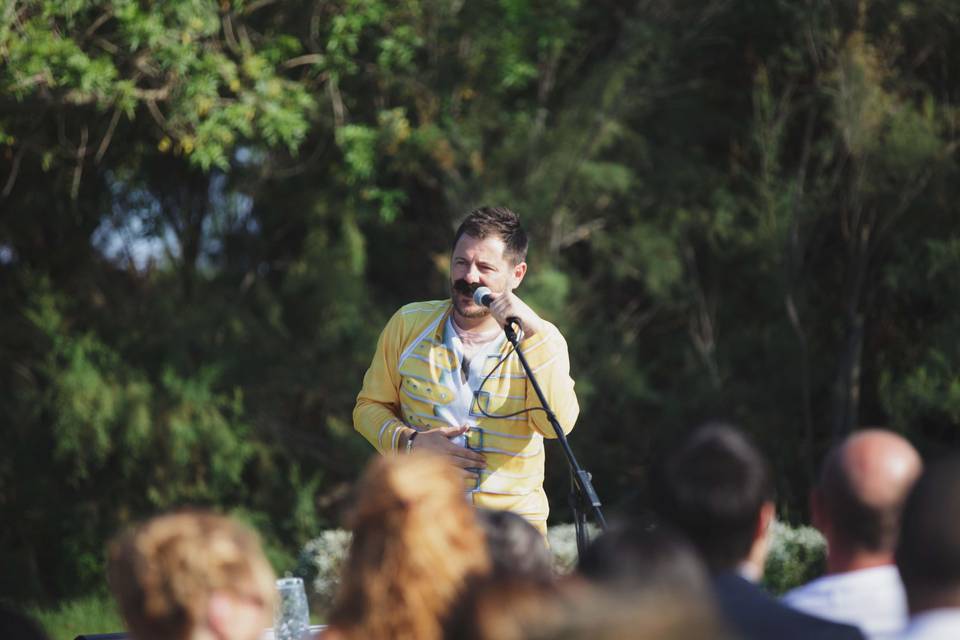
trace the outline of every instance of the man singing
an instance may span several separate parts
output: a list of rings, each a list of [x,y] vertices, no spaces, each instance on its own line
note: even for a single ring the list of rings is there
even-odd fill
[[[522,328],[521,348],[565,434],[573,428],[579,409],[570,375],[566,342],[555,326],[541,318],[514,293],[526,274],[527,237],[516,214],[505,207],[482,207],[470,213],[455,233],[450,267],[451,299],[408,304],[397,311],[383,330],[354,409],[354,427],[382,453],[430,450],[444,455],[463,472],[468,493],[476,506],[510,510],[523,516],[545,534],[549,506],[543,489],[544,461],[543,437],[557,437],[502,329],[507,318],[517,318]],[[492,290],[489,308],[475,303],[472,293],[482,285]]]

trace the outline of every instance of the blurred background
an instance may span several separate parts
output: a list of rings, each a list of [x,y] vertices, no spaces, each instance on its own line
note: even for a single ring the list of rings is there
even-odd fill
[[[529,276],[518,293],[566,334],[582,412],[571,442],[611,514],[643,507],[646,470],[675,438],[705,418],[727,418],[755,436],[776,467],[781,518],[802,524],[811,477],[831,440],[860,425],[885,425],[906,434],[930,457],[955,445],[960,417],[960,165],[960,4],[952,0],[558,0],[316,0],[2,1],[0,16],[0,598],[43,605],[102,590],[104,544],[119,527],[150,514],[184,504],[218,506],[257,526],[278,569],[290,568],[303,542],[339,524],[354,480],[373,450],[352,428],[352,406],[380,330],[398,305],[447,296],[449,244],[459,219],[478,204],[505,205],[519,212],[532,237]],[[555,522],[569,522],[566,469],[559,448],[549,448],[548,488]]]

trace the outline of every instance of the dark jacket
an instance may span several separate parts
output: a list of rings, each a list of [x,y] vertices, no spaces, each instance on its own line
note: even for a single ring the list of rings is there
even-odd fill
[[[863,640],[864,636],[858,628],[818,618],[790,608],[777,600],[753,583],[733,572],[724,572],[713,576],[712,581],[718,604],[723,615],[745,640],[835,640]]]

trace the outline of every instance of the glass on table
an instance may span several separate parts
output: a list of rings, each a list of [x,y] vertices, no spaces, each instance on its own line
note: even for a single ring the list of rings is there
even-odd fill
[[[278,593],[278,603],[274,618],[273,640],[307,640],[310,636],[310,624],[307,598],[302,579],[295,577],[287,577],[276,581]]]

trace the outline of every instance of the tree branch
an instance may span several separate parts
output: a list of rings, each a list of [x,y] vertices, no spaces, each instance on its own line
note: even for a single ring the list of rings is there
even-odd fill
[[[225,14],[221,20],[224,32],[224,38],[229,49],[236,55],[242,55],[242,49],[237,39],[233,29],[232,21],[229,14]]]
[[[84,126],[81,132],[81,141],[77,151],[77,165],[74,172],[73,181],[71,188],[71,200],[76,201],[78,197],[79,188],[82,175],[84,156],[86,155],[86,151],[89,134],[88,127]]]
[[[339,90],[337,81],[335,76],[331,76],[327,83],[327,88],[333,110],[335,124],[337,128],[344,126],[346,115],[346,109]]]
[[[112,8],[107,8],[107,10],[97,18],[85,32],[83,36],[83,40],[87,40],[91,38],[96,31],[111,18],[113,17],[113,13]]]
[[[312,54],[306,54],[287,60],[280,65],[284,68],[291,69],[300,66],[319,63],[323,61],[323,55],[314,53]]]
[[[167,131],[168,129],[165,118],[154,100],[147,99],[146,102],[148,109],[151,115],[162,130]]]
[[[116,107],[107,130],[100,144],[95,157],[95,163],[99,165],[111,141],[120,117],[121,111],[119,107]]]
[[[120,50],[118,46],[115,45],[107,40],[99,37],[94,39],[94,43],[109,53],[113,55],[117,54]]]
[[[10,172],[5,185],[1,194],[3,198],[7,198],[11,192],[18,175],[22,158],[26,150],[26,145],[21,145],[17,152],[14,156]]]

